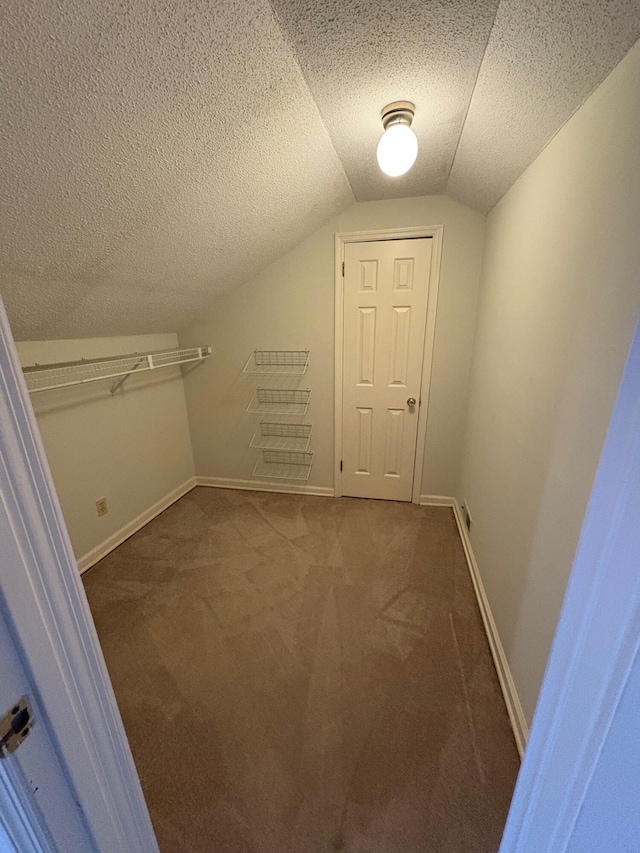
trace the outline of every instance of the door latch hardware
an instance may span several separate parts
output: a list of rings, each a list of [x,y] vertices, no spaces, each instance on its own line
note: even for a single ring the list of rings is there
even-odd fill
[[[0,759],[5,757],[16,750],[28,735],[34,723],[31,709],[27,697],[23,696],[0,721]]]

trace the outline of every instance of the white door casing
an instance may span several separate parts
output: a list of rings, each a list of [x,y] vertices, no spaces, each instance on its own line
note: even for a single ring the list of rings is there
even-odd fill
[[[0,823],[13,846],[6,848],[21,853],[52,853],[69,850],[93,851],[93,842],[88,833],[48,729],[45,714],[21,663],[0,606],[0,714],[5,714],[23,695],[27,696],[35,724],[17,750],[0,760]],[[0,537],[3,552],[2,565],[17,565],[16,547],[8,522],[3,502],[0,499]],[[0,833],[0,850],[4,851],[2,837]]]
[[[0,498],[4,527],[0,530],[4,546],[0,551],[0,611],[10,631],[10,637],[24,671],[38,718],[32,734],[34,744],[47,733],[55,745],[61,769],[59,784],[65,786],[89,836],[91,847],[81,841],[83,853],[158,853],[157,844],[62,515],[4,309],[0,299]],[[30,792],[20,785],[20,775],[0,773],[0,807],[11,816],[15,828],[21,820],[26,832],[35,821],[21,803]],[[45,825],[55,839],[59,814],[52,813],[65,801],[62,793],[42,791],[37,798]],[[19,849],[47,850],[47,842],[34,827],[34,843],[27,847],[22,841]],[[53,801],[60,805],[47,807]]]
[[[359,497],[408,501],[412,500],[425,344],[427,310],[433,243],[431,238],[349,242],[344,252],[344,290],[343,351],[342,494]]]

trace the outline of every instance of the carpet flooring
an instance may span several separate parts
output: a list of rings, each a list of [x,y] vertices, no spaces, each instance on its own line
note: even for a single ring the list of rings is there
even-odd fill
[[[520,764],[451,509],[404,503],[196,488],[82,576],[162,853],[496,853]]]

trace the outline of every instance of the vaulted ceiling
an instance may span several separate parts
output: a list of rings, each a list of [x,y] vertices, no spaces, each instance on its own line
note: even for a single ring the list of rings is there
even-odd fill
[[[212,303],[215,293],[246,280],[354,201],[444,193],[484,213],[490,209],[640,35],[640,4],[635,0],[316,0],[38,0],[4,0],[0,33],[0,153],[2,165],[0,252],[0,287],[17,339],[98,336],[180,330]],[[403,178],[386,178],[378,169],[374,153],[381,133],[380,108],[396,99],[414,100],[420,152],[415,167]]]

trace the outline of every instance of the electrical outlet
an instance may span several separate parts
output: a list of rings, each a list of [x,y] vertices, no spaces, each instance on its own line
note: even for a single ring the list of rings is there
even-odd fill
[[[470,531],[472,523],[472,518],[469,509],[467,501],[465,500],[462,507],[464,516],[464,519],[468,530]]]
[[[102,517],[108,513],[108,506],[106,498],[102,498],[96,501],[96,505],[97,513],[98,517]]]

